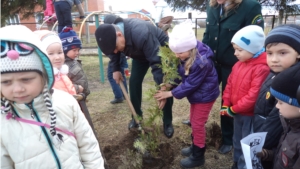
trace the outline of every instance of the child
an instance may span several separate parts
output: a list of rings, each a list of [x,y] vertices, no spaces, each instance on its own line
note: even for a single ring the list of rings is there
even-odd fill
[[[283,130],[280,120],[279,114],[279,110],[275,106],[277,102],[274,96],[270,95],[270,88],[275,76],[284,70],[290,67],[298,62],[300,57],[300,51],[299,47],[300,43],[299,39],[300,35],[300,26],[294,25],[281,25],[271,30],[266,38],[265,42],[267,57],[267,63],[271,70],[269,74],[265,80],[260,90],[255,106],[254,110],[253,125],[253,132],[267,132],[267,134],[263,148],[269,150],[276,149],[278,145],[279,140],[282,134]],[[273,169],[273,161],[262,161],[263,169]]]
[[[46,30],[38,30],[33,33],[37,34],[42,42],[42,46],[46,49],[47,55],[50,60],[53,67],[55,77],[55,81],[53,87],[53,88],[57,89],[62,90],[72,95],[76,95],[76,91],[71,81],[67,75],[69,71],[69,67],[65,64],[64,65],[65,60],[64,53],[63,54],[62,44],[60,39],[56,33]],[[79,91],[81,93],[82,91],[83,90]],[[82,86],[81,89],[83,89]]]
[[[274,169],[295,169],[300,167],[300,139],[299,135],[300,129],[300,104],[297,100],[297,90],[299,93],[300,87],[300,63],[299,63],[284,71],[275,77],[273,81],[270,89],[271,93],[277,100],[276,106],[279,110],[281,116],[280,118],[284,131],[283,135],[282,135],[276,152],[274,152],[275,157],[274,160]],[[270,153],[269,156],[273,156]]]
[[[224,115],[234,118],[234,131],[233,140],[234,154],[233,158],[234,162],[232,169],[238,168],[241,169],[245,167],[245,165],[240,140],[251,133],[253,110],[254,112],[254,107],[261,85],[269,72],[269,69],[266,63],[266,54],[264,51],[264,44],[265,36],[262,28],[256,25],[251,25],[243,28],[236,33],[231,40],[233,47],[235,50],[235,55],[239,61],[234,65],[231,73],[229,76],[227,84],[223,93],[223,103],[219,114]]]
[[[54,4],[55,12],[57,17],[58,23],[58,33],[60,33],[65,26],[70,27],[72,27],[72,18],[71,14],[73,5],[75,4],[79,13],[79,18],[82,19],[84,18],[84,13],[82,5],[80,0],[53,0]]]
[[[94,135],[92,130],[80,109],[76,100],[70,95],[65,92],[51,88],[54,81],[52,66],[46,54],[46,52],[40,45],[40,41],[34,33],[24,26],[18,25],[0,28],[1,42],[1,64],[0,68],[1,76],[1,128],[1,168],[29,169],[30,168],[75,168],[104,169],[104,163],[99,149],[99,145]]]
[[[76,93],[82,93],[85,95],[85,99],[90,93],[90,91],[88,87],[88,81],[86,76],[83,70],[81,65],[81,61],[77,58],[79,55],[79,51],[81,48],[81,42],[77,35],[76,36],[76,32],[72,30],[73,29],[69,27],[65,27],[61,33],[60,32],[59,36],[62,42],[64,54],[65,54],[65,64],[69,66],[69,71],[68,76],[73,83],[74,86],[76,90]]]
[[[190,156],[180,161],[180,166],[187,168],[191,168],[204,165],[205,161],[204,156],[206,148],[205,143],[206,132],[205,129],[205,125],[212,107],[220,92],[219,89],[217,74],[212,60],[213,54],[210,48],[196,39],[190,23],[187,21],[179,25],[175,26],[172,32],[169,36],[169,47],[176,55],[180,60],[181,64],[178,65],[178,72],[182,78],[181,81],[176,81],[179,85],[171,91],[160,91],[154,96],[159,101],[166,98],[174,96],[175,98],[180,99],[187,97],[191,105],[190,108],[190,118],[192,130],[192,146],[185,148],[180,152],[185,156]]]

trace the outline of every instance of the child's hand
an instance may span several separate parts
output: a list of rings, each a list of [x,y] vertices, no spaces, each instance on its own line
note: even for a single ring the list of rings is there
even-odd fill
[[[81,85],[78,85],[79,91],[79,93],[82,93],[84,89]]]
[[[262,149],[262,151],[261,152],[257,152],[256,155],[257,157],[261,158],[262,161],[272,161],[273,157],[273,155],[274,155],[272,150]]]
[[[223,115],[230,117],[234,117],[235,113],[232,111],[231,107],[223,106],[222,106],[220,111],[220,115],[225,116]]]
[[[154,98],[158,100],[159,101],[160,101],[167,98],[172,97],[172,95],[171,91],[162,91],[161,90],[157,91],[157,92],[154,96]]]

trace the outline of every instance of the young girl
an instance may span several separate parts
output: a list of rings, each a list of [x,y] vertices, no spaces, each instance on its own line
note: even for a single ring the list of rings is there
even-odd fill
[[[8,26],[0,29],[1,41],[1,64],[0,68],[1,76],[1,114],[1,168],[29,169],[36,168],[62,169],[67,168],[104,169],[104,164],[102,156],[99,149],[99,145],[93,133],[76,100],[70,95],[59,90],[51,90],[54,80],[52,66],[44,50],[40,45],[40,41],[34,33],[24,26],[19,25],[17,26]]]
[[[181,166],[187,168],[191,168],[203,165],[205,161],[204,154],[206,149],[205,142],[206,133],[205,129],[205,125],[212,107],[220,92],[219,93],[218,77],[212,60],[213,54],[209,47],[197,40],[192,29],[191,23],[187,22],[182,23],[182,24],[175,26],[172,32],[169,36],[169,47],[174,52],[181,62],[178,67],[178,72],[182,78],[181,81],[175,83],[182,83],[171,91],[160,91],[154,96],[158,101],[173,96],[178,99],[187,98],[191,105],[190,110],[190,118],[192,130],[192,134],[191,134],[193,143],[191,147],[185,148],[181,151],[182,155],[190,157],[184,159],[180,161]]]
[[[64,53],[63,54],[62,44],[60,39],[56,33],[46,30],[38,30],[33,33],[37,34],[42,42],[42,46],[46,49],[47,55],[50,60],[53,67],[55,78],[55,82],[53,86],[53,88],[65,91],[72,95],[75,95],[76,93],[74,86],[71,81],[67,75],[69,71],[69,67],[68,66],[64,64],[65,60]],[[81,91],[82,93],[83,89],[81,86]]]

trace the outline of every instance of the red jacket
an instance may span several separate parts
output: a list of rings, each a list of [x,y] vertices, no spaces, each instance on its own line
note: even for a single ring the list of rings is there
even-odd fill
[[[251,59],[245,62],[241,62],[239,61],[233,66],[231,74],[229,76],[228,81],[222,96],[223,102],[223,106],[228,106],[228,107],[232,106],[232,110],[236,113],[249,116],[252,116],[254,111],[254,106],[260,90],[262,84],[270,71],[269,67],[267,66],[266,59],[266,54],[264,51],[261,55],[256,58]]]

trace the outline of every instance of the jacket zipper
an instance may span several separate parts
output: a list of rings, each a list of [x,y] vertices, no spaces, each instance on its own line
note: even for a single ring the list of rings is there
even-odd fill
[[[56,161],[58,169],[61,169],[61,165],[58,157],[55,151],[54,152],[54,148],[50,138],[45,128],[46,127],[40,126],[46,138],[48,144],[53,154],[54,158],[55,162]],[[34,119],[35,116],[37,121],[42,123],[42,122],[36,112],[33,108],[32,103],[27,103],[29,104],[26,104],[29,108],[31,112],[31,117]]]

